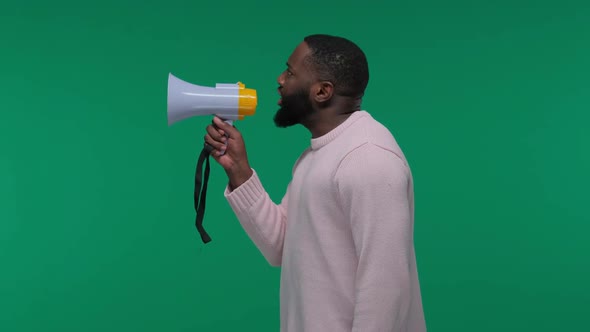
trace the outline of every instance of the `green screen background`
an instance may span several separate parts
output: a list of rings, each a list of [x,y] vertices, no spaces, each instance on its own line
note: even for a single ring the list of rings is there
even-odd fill
[[[167,73],[203,86],[241,81],[258,92],[259,104],[256,115],[236,124],[245,137],[252,166],[258,171],[272,199],[279,201],[288,182],[292,164],[310,140],[304,128],[276,129],[271,120],[277,108],[276,79],[290,53],[307,33],[339,34],[355,41],[367,52],[372,75],[363,107],[393,131],[411,163],[416,187],[416,246],[428,331],[570,331],[587,328],[590,298],[589,220],[590,120],[590,3],[582,1],[364,1],[316,2],[178,1],[109,1],[93,2],[67,1],[17,1],[0,4],[0,331],[279,331],[279,269],[270,267],[244,233],[223,196],[226,176],[213,160],[204,225],[214,241],[204,246],[194,227],[193,193],[195,165],[210,117],[191,118],[168,128],[166,117]]]

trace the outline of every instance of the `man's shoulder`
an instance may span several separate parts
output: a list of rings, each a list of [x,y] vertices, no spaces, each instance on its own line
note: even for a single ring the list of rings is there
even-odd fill
[[[349,149],[345,155],[341,158],[338,169],[344,166],[355,169],[361,169],[369,170],[375,167],[382,167],[386,168],[395,167],[409,168],[408,163],[401,149],[397,145],[383,144],[368,140],[360,144],[357,144],[353,149]]]
[[[351,152],[366,149],[379,148],[394,154],[405,161],[405,157],[402,150],[397,141],[392,131],[381,122],[376,119],[369,113],[365,111],[361,111],[360,117],[355,123],[351,132],[350,139],[349,152]]]

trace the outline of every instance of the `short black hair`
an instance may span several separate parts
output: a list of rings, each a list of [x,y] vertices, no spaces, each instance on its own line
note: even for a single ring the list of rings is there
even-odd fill
[[[310,49],[311,53],[307,60],[313,67],[320,79],[331,81],[335,87],[335,93],[342,96],[359,97],[363,96],[369,80],[369,72],[367,60],[363,51],[354,43],[346,38],[322,34],[315,34],[304,37],[304,40]]]

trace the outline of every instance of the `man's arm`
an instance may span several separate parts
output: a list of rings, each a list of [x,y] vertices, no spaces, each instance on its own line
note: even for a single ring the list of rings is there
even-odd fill
[[[284,235],[286,226],[286,194],[282,202],[278,205],[271,201],[255,171],[250,166],[247,155],[244,140],[240,132],[234,127],[224,122],[219,117],[214,117],[212,124],[208,125],[206,129],[205,142],[214,148],[210,155],[225,169],[229,181],[224,194],[244,229],[256,246],[271,265],[276,266],[281,265]]]
[[[256,172],[252,170],[253,172],[250,178],[232,191],[229,184],[224,194],[242,226],[251,239],[263,255],[272,266],[280,266],[282,259],[282,252],[286,226],[287,193],[283,198],[281,203],[277,205],[270,198],[268,194],[264,189]]]
[[[358,260],[358,266],[355,284],[356,297],[354,314],[353,331],[405,331],[411,299],[410,290],[410,267],[412,227],[412,213],[408,195],[409,177],[409,170],[401,159],[393,153],[371,144],[366,144],[351,153],[343,162],[336,175],[336,179],[342,206],[349,218]]]

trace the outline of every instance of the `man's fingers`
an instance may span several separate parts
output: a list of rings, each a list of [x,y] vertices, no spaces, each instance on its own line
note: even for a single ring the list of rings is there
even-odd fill
[[[215,151],[214,147],[209,144],[205,142],[204,145],[204,147],[208,153],[210,153],[214,151]]]
[[[223,131],[229,135],[229,137],[237,137],[239,134],[237,130],[232,126],[222,120],[218,117],[214,115],[213,122],[215,124],[223,133]]]
[[[214,149],[213,146],[212,146],[207,143],[205,143],[205,147],[208,151],[211,157],[215,158],[213,159],[219,162],[219,159],[221,155],[221,151]]]
[[[225,150],[226,146],[224,142],[221,142],[212,138],[213,137],[209,134],[206,134],[204,137],[205,142],[217,150]]]
[[[227,139],[222,130],[216,128],[212,125],[208,125],[206,129],[207,133],[214,139],[221,142],[225,142]]]

